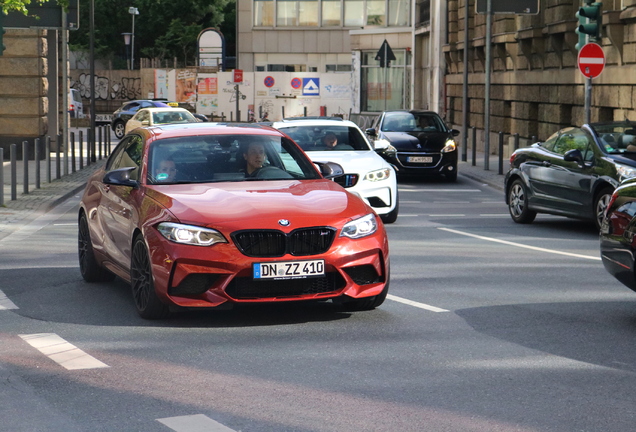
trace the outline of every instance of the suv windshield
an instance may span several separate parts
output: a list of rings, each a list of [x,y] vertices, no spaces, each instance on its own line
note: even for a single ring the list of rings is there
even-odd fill
[[[590,125],[598,137],[603,148],[609,153],[615,153],[636,152],[636,133],[635,124],[628,122],[615,122],[611,123],[604,123],[592,124]]]
[[[315,151],[335,150],[336,151],[368,151],[371,149],[365,137],[357,128],[340,125],[326,125],[322,126],[306,125],[282,127],[279,129],[289,136],[304,150],[308,152]]]
[[[202,183],[212,182],[299,179],[317,179],[321,178],[313,165],[289,139],[273,136],[247,135],[202,135],[161,139],[152,143],[149,154],[148,173],[148,183],[153,184]]]

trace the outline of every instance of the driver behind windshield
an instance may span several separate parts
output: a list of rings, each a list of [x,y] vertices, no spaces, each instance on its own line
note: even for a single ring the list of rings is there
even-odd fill
[[[244,170],[246,177],[251,177],[257,174],[258,170],[262,168],[266,161],[265,146],[261,143],[251,143],[243,150],[243,156],[246,162],[246,166]]]

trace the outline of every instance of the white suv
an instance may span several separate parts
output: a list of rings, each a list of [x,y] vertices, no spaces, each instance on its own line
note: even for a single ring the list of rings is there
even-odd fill
[[[343,167],[345,174],[333,180],[349,191],[361,197],[372,207],[385,223],[392,223],[396,221],[399,209],[399,205],[396,174],[392,166],[377,154],[363,133],[355,123],[337,118],[292,118],[272,123],[273,127],[283,132],[291,138],[305,151],[312,161],[321,162],[336,162]]]

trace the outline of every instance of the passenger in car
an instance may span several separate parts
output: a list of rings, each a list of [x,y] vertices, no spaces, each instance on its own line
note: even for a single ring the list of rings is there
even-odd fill
[[[160,161],[155,170],[155,180],[159,182],[175,182],[177,175],[177,170],[175,162],[172,158],[172,156]]]
[[[339,144],[337,136],[332,132],[327,132],[322,139],[322,143],[324,147],[328,150],[353,150],[353,147],[347,144]]]

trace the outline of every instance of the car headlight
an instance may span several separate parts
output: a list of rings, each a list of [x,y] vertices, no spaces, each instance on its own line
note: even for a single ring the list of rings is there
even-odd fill
[[[167,239],[177,243],[201,246],[210,246],[217,243],[227,243],[227,241],[221,233],[215,230],[207,228],[169,222],[162,222],[157,227],[158,231]]]
[[[366,174],[363,179],[365,180],[372,181],[372,182],[386,180],[390,177],[391,169],[387,168],[384,169],[371,171]]]
[[[375,214],[369,214],[367,215],[347,223],[343,227],[340,235],[354,239],[361,238],[372,234],[377,231],[377,224]]]
[[[634,167],[629,166],[616,163],[616,166],[617,172],[619,176],[619,180],[622,181],[627,179],[636,177],[636,168]]]
[[[451,139],[449,139],[445,142],[445,146],[441,151],[442,153],[446,153],[454,151],[457,149],[457,145],[455,141]]]

